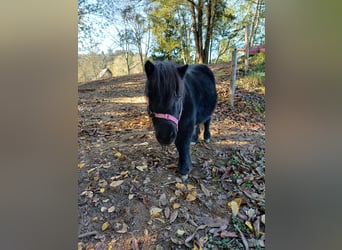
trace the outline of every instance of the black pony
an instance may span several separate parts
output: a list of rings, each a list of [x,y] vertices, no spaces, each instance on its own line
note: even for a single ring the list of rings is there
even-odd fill
[[[216,106],[217,100],[217,96],[214,76],[211,70],[205,65],[188,65],[180,66],[171,62],[157,62],[154,64],[148,60],[145,64],[145,71],[147,78],[145,91],[148,98],[148,111],[152,119],[155,130],[155,135],[158,141],[162,145],[168,145],[174,142],[179,153],[179,171],[186,179],[191,165],[190,150],[190,145],[191,141],[197,142],[200,131],[199,125],[204,122],[204,139],[209,142],[210,136],[209,128],[212,114]]]

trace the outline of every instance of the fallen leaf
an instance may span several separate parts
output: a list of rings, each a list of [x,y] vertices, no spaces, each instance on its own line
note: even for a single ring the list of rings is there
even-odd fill
[[[260,231],[260,217],[259,215],[255,221],[254,220],[253,227],[255,232],[255,236],[259,237]]]
[[[176,234],[179,238],[180,237],[184,235],[185,233],[185,231],[180,229],[177,229]]]
[[[187,184],[187,189],[190,190],[195,189],[195,186],[190,184]]]
[[[123,180],[119,180],[117,181],[113,181],[110,185],[110,187],[116,187],[121,185],[124,181]]]
[[[115,232],[120,233],[122,233],[120,234],[126,233],[128,228],[127,224],[123,223],[122,228],[123,229],[121,229]]]
[[[85,195],[86,196],[89,198],[92,198],[93,196],[93,192],[91,191],[85,191],[81,193],[81,196]]]
[[[88,174],[92,172],[97,169],[97,167],[93,167],[95,168],[92,168],[88,170],[87,171]]]
[[[176,188],[183,190],[187,189],[186,188],[184,184],[182,183],[177,183],[175,184]]]
[[[108,229],[109,225],[109,222],[104,222],[106,223],[103,223],[101,228],[103,232],[104,231],[107,229]]]
[[[136,239],[132,239],[131,242],[131,244],[132,250],[139,250],[139,248],[138,243]]]
[[[180,206],[180,204],[178,203],[174,203],[173,205],[173,209],[178,209]]]
[[[178,197],[172,196],[169,201],[170,203],[174,202],[177,198]]]
[[[264,214],[262,215],[261,216],[261,221],[265,226],[265,214]]]
[[[181,183],[182,181],[182,179],[178,177],[176,177],[175,180],[177,183]]]
[[[114,152],[114,156],[121,161],[127,160],[126,159],[126,157],[120,152],[114,148],[112,148]]]
[[[220,234],[221,239],[222,238],[226,238],[230,237],[228,238],[234,238],[239,236],[234,232],[224,231],[223,230]]]
[[[240,198],[236,198],[234,199],[227,204],[230,209],[232,210],[232,213],[235,217],[238,214],[240,205],[241,205],[242,199]]]
[[[170,215],[170,208],[168,207],[167,206],[164,210],[164,214],[166,219],[168,219]]]
[[[178,167],[178,165],[174,163],[173,164],[169,164],[165,166],[169,169],[173,169]]]
[[[205,195],[205,196],[210,197],[210,191],[201,183],[200,185],[201,189]]]
[[[111,213],[115,211],[115,207],[114,206],[110,206],[112,207],[108,208],[108,213]]]
[[[162,206],[165,206],[166,205],[168,201],[166,197],[166,195],[167,194],[163,193],[160,195],[159,202]]]
[[[144,166],[136,166],[136,170],[137,169],[142,172],[147,169],[148,166],[146,165],[142,165]]]
[[[252,231],[253,231],[253,227],[250,221],[245,221],[245,226],[246,224],[248,228]]]
[[[151,207],[150,211],[150,215],[153,217],[159,217],[162,210],[161,208],[155,207]]]
[[[248,218],[253,220],[256,214],[256,213],[255,209],[251,208],[250,209],[246,211],[246,216],[247,214]]]
[[[245,248],[245,250],[249,250],[249,245],[247,240],[244,235],[238,227],[236,226],[235,228],[237,229],[239,233],[242,240],[243,244]]]
[[[176,219],[178,216],[178,210],[176,210],[172,212],[170,216],[170,223],[173,223]]]
[[[175,189],[175,195],[177,196],[181,196],[183,194],[182,191],[177,189],[176,191]]]
[[[100,193],[104,193],[105,192],[105,188],[100,188]]]
[[[106,169],[107,169],[111,167],[111,163],[110,162],[106,164],[103,164],[102,167]]]
[[[194,191],[192,192],[188,194],[187,193],[186,200],[188,201],[192,201],[196,200],[197,196],[197,195],[196,191]]]
[[[136,195],[132,194],[129,194],[128,197],[129,200],[134,199],[132,198]]]
[[[84,167],[85,165],[85,163],[79,163],[78,165],[78,169],[79,167],[80,169]]]
[[[107,207],[101,207],[100,211],[101,209],[101,212],[105,212],[107,209]]]
[[[106,180],[102,179],[100,179],[98,183],[98,186],[102,188],[106,187],[108,184]]]
[[[164,220],[160,218],[155,218],[155,220],[159,221],[164,224],[165,224],[165,220]]]

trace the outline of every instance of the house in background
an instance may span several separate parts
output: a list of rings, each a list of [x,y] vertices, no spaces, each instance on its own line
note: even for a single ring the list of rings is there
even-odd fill
[[[110,69],[106,68],[105,68],[98,74],[97,79],[106,79],[112,77],[112,73]]]

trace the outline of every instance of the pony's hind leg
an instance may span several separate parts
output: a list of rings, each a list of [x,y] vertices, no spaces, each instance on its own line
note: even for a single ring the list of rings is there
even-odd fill
[[[209,143],[210,141],[211,136],[210,131],[210,127],[211,117],[205,121],[204,124],[204,138],[205,142]]]
[[[191,142],[192,144],[196,144],[198,142],[198,138],[200,133],[200,125],[196,125],[194,131],[192,135]]]

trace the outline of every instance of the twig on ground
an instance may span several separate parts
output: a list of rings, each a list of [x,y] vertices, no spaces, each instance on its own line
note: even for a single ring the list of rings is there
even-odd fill
[[[79,235],[78,238],[81,238],[89,236],[96,235],[97,233],[97,231],[90,231],[92,232],[87,232]]]

